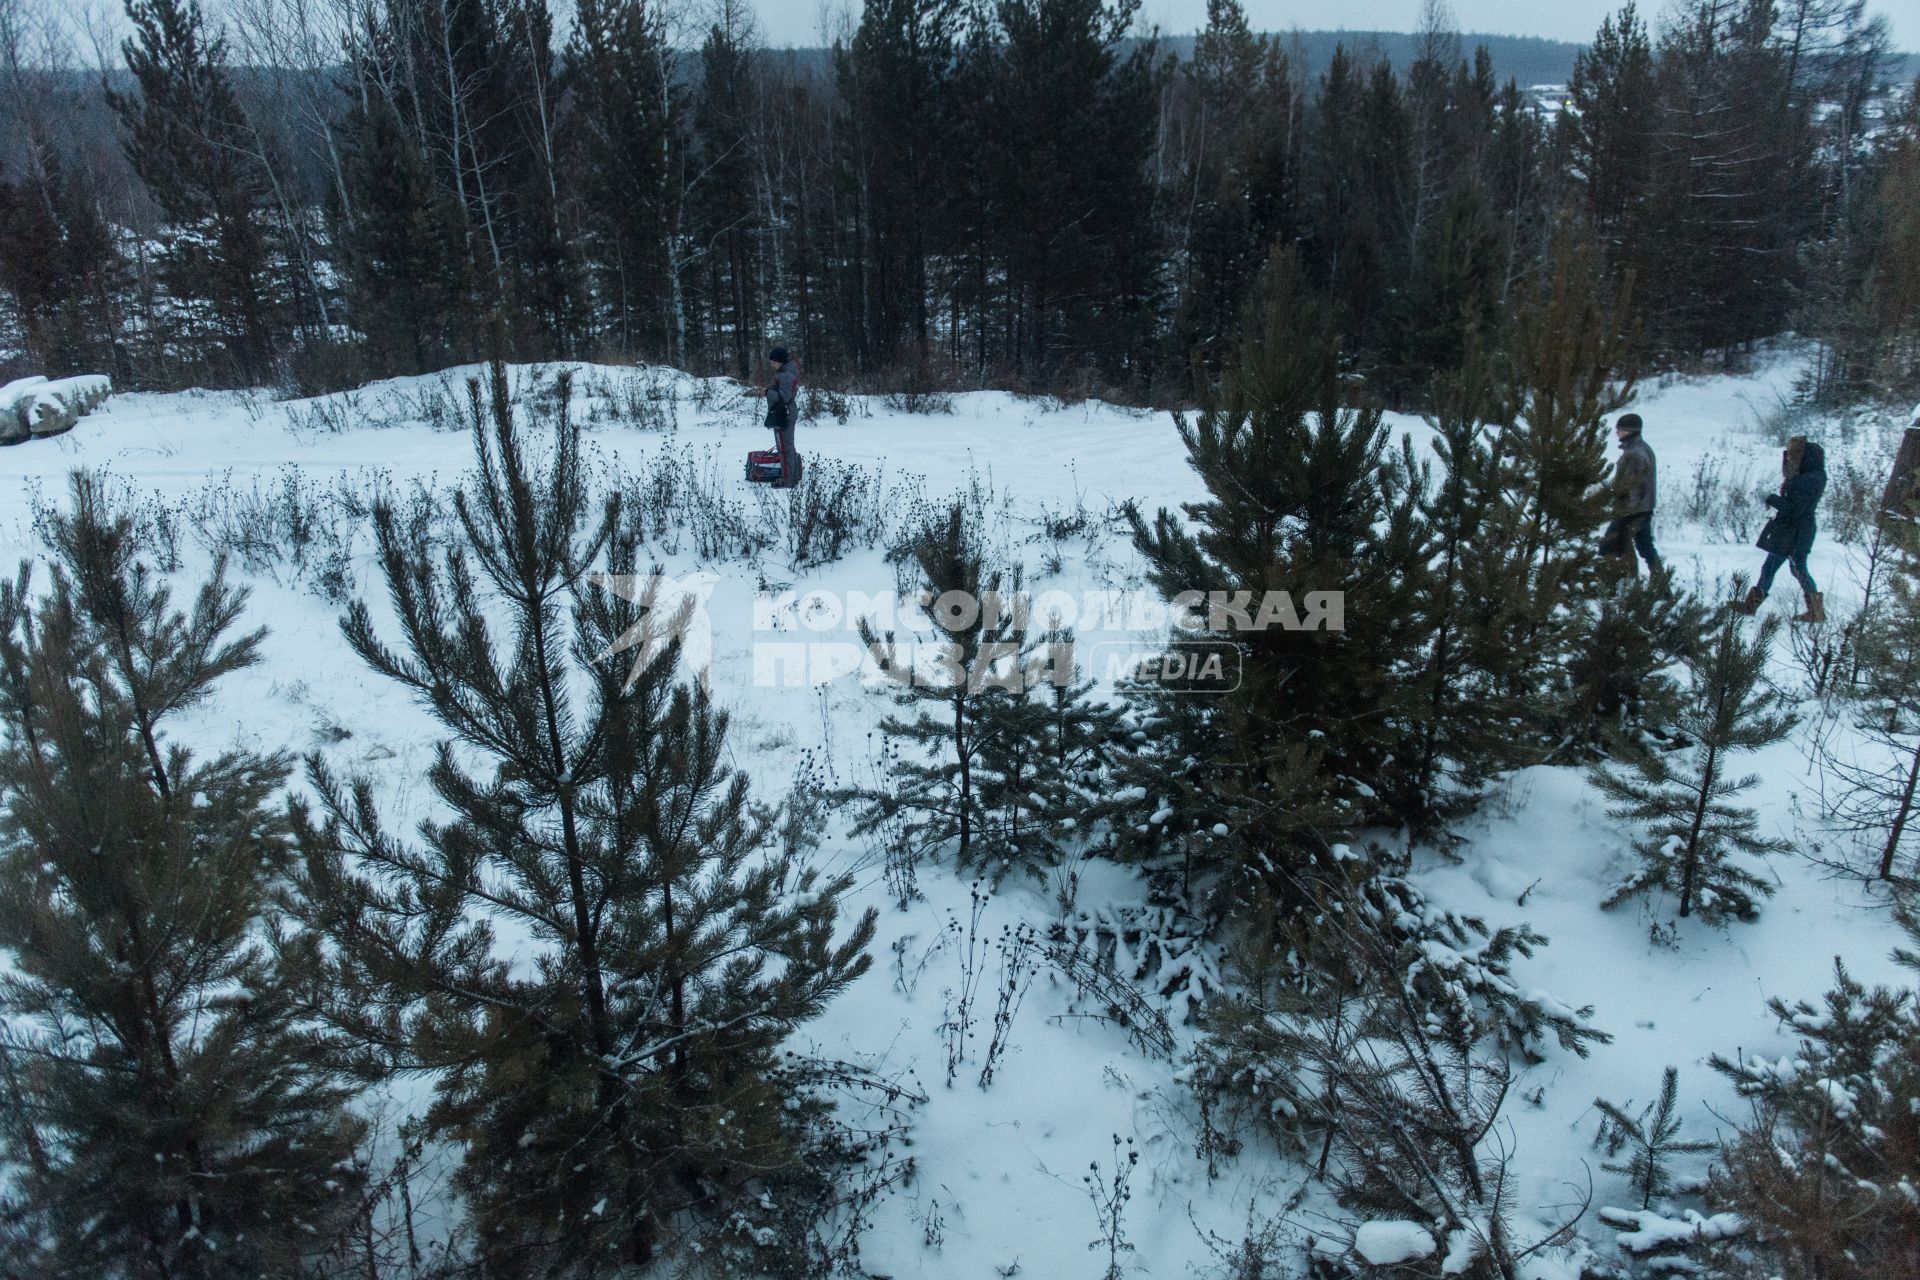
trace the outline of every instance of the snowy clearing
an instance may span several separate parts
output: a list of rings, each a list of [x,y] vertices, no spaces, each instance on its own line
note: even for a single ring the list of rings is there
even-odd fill
[[[912,1081],[929,1096],[912,1137],[917,1179],[878,1208],[861,1250],[866,1267],[885,1276],[1095,1276],[1108,1255],[1095,1189],[1131,1177],[1122,1231],[1127,1273],[1165,1277],[1205,1273],[1249,1225],[1285,1209],[1304,1173],[1251,1144],[1212,1181],[1195,1149],[1196,1119],[1176,1075],[1189,1030],[1173,1017],[1174,1055],[1143,1052],[1119,1029],[1087,1016],[1043,972],[1014,1016],[1007,1053],[983,1088],[978,1042],[951,1085],[941,1024],[963,975],[972,886],[939,866],[920,868],[921,901],[899,910],[867,849],[833,831],[817,859],[858,872],[857,907],[881,909],[871,971],[808,1030],[814,1050]],[[1629,840],[1579,770],[1538,767],[1505,779],[1465,827],[1458,861],[1423,855],[1416,878],[1439,904],[1502,924],[1528,921],[1552,943],[1518,968],[1522,984],[1582,1007],[1615,1039],[1584,1060],[1558,1051],[1518,1071],[1507,1114],[1523,1215],[1548,1221],[1592,1187],[1594,1208],[1631,1204],[1625,1178],[1599,1169],[1597,1096],[1636,1110],[1656,1092],[1663,1067],[1678,1066],[1686,1135],[1712,1138],[1743,1106],[1705,1062],[1711,1054],[1781,1057],[1794,1042],[1765,1009],[1768,996],[1814,999],[1827,988],[1836,955],[1865,983],[1894,981],[1895,928],[1872,894],[1801,855],[1851,852],[1821,827],[1808,704],[1800,730],[1751,760],[1763,783],[1750,795],[1767,833],[1792,839],[1800,851],[1765,868],[1779,883],[1756,923],[1717,929],[1682,920],[1660,899],[1603,913],[1597,904],[1630,857]],[[66,472],[81,466],[109,472],[134,496],[190,513],[210,490],[271,494],[290,481],[453,485],[471,464],[471,443],[452,415],[466,369],[307,402],[228,393],[118,394],[64,435],[0,451],[0,558],[38,558],[34,504],[63,501]],[[955,397],[952,414],[910,414],[855,400],[846,422],[816,416],[798,434],[810,469],[831,460],[878,469],[892,504],[985,484],[1030,588],[1080,594],[1141,586],[1127,540],[1097,517],[1122,500],[1172,508],[1202,496],[1168,416],[978,392]],[[193,715],[201,749],[237,741],[262,750],[321,751],[341,772],[371,774],[392,812],[420,812],[437,728],[425,712],[361,666],[337,631],[339,609],[287,566],[235,567],[254,592],[245,626],[267,625],[266,662],[224,684],[221,700]],[[885,592],[895,576],[876,549],[801,571],[777,548],[718,560],[666,545],[650,549],[670,575],[711,572],[712,690],[735,716],[731,749],[764,801],[785,797],[806,762],[831,783],[866,781],[886,699],[847,674],[822,685],[755,685],[755,591]],[[1777,474],[1779,442],[1763,428],[1789,397],[1798,364],[1789,352],[1748,374],[1645,385],[1635,403],[1661,464],[1660,548],[1680,579],[1713,596],[1732,572],[1757,572],[1758,494]],[[672,373],[581,367],[576,405],[597,458],[632,471],[668,454],[753,504],[739,461],[766,441],[749,399]],[[980,909],[981,935],[1055,918],[1064,875],[1047,884],[1010,876]],[[1900,422],[1861,418],[1795,426],[1827,442],[1832,465],[1889,458]],[[1583,1221],[1590,1248],[1634,1248],[1652,1233],[1728,1228],[1635,1210]],[[1825,520],[1810,566],[1836,606],[1858,595],[1854,557]],[[1448,1248],[1417,1223],[1371,1225],[1359,1252],[1380,1264]],[[1097,862],[1080,868],[1074,907],[1090,915],[1139,895],[1126,870]],[[361,537],[346,566],[353,593],[379,597],[371,540]],[[211,561],[205,544],[181,529],[182,582],[194,582]],[[1576,1275],[1577,1252],[1532,1260],[1541,1278]],[[1806,683],[1783,642],[1774,679],[1790,691]],[[1798,610],[1798,594],[1784,574],[1768,608]],[[1056,539],[1057,516],[1084,510],[1096,518]],[[653,430],[617,405],[651,396]],[[1303,1231],[1320,1225],[1311,1195],[1291,1212]],[[1424,446],[1426,425],[1397,416],[1392,423]],[[1005,953],[978,948],[992,983]],[[1120,1153],[1129,1140],[1142,1156],[1131,1170]],[[525,386],[553,369],[517,369]]]

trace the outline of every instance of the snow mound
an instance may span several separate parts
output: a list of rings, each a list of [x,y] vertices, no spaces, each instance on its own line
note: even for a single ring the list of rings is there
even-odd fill
[[[1363,1224],[1356,1233],[1353,1246],[1355,1254],[1372,1266],[1388,1266],[1430,1256],[1436,1251],[1437,1245],[1433,1235],[1420,1224],[1408,1221],[1380,1221]]]

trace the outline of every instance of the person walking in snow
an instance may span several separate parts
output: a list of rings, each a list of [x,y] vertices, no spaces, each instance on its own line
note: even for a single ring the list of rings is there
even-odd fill
[[[1783,452],[1782,466],[1784,479],[1779,493],[1764,499],[1776,512],[1763,529],[1755,545],[1767,553],[1759,581],[1733,608],[1742,615],[1753,616],[1767,596],[1780,566],[1786,563],[1804,592],[1807,607],[1794,621],[1824,623],[1824,599],[1808,570],[1807,561],[1816,533],[1815,511],[1827,485],[1823,446],[1796,435]]]
[[[1636,551],[1655,575],[1663,571],[1664,565],[1654,545],[1652,525],[1657,495],[1657,466],[1655,456],[1642,437],[1643,422],[1639,414],[1627,413],[1616,419],[1615,430],[1620,450],[1613,477],[1613,517],[1601,538],[1601,553],[1625,558],[1637,574]]]
[[[782,459],[781,478],[774,487],[792,487],[798,480],[799,460],[794,443],[794,431],[797,418],[797,388],[799,373],[798,364],[786,348],[777,346],[769,351],[768,358],[772,373],[766,392],[768,407],[765,425],[775,431],[775,447]]]

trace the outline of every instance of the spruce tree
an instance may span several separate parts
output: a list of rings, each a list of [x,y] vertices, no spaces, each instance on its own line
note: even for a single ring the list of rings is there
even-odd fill
[[[365,1047],[368,1070],[435,1073],[428,1129],[463,1149],[456,1185],[471,1213],[481,1262],[492,1271],[590,1275],[703,1259],[726,1270],[787,1274],[812,1252],[813,1208],[833,1199],[823,1114],[801,1061],[781,1057],[785,1039],[866,968],[871,913],[838,938],[848,877],[826,877],[772,846],[770,816],[751,805],[746,778],[726,764],[728,717],[679,675],[678,616],[636,585],[638,533],[623,525],[617,500],[592,497],[562,388],[544,461],[528,447],[497,361],[487,389],[470,384],[476,474],[455,496],[456,534],[441,555],[384,502],[374,509],[379,552],[402,642],[391,647],[361,601],[342,623],[357,654],[428,707],[447,732],[427,779],[447,813],[409,841],[386,830],[371,782],[338,780],[317,758],[310,766],[323,811],[295,810],[308,923],[325,942],[332,1017]]]
[[[683,151],[684,90],[672,76],[674,60],[658,10],[640,0],[582,0],[567,51],[569,102],[567,142],[588,237],[583,253],[592,270],[604,330],[618,350],[667,358],[675,355],[677,288],[670,274],[669,238],[677,233],[672,213],[678,194],[669,188],[679,178],[675,166]]]
[[[263,632],[234,635],[247,599],[217,568],[183,612],[141,554],[127,516],[112,512],[97,480],[75,477],[70,511],[51,517],[52,583],[36,594],[26,568],[0,595],[0,942],[11,955],[0,998],[7,1024],[5,1153],[15,1168],[13,1206],[27,1224],[19,1274],[127,1277],[294,1275],[336,1241],[356,1207],[363,1125],[345,1109],[352,1090],[325,1058],[311,1022],[298,947],[283,953],[270,906],[293,858],[279,795],[290,762],[239,748],[201,759],[177,735],[180,715],[208,700],[224,677],[258,663]]]
[[[382,90],[369,67],[361,67],[362,94],[344,123],[346,154],[344,169],[354,200],[335,226],[352,319],[365,336],[373,372],[424,374],[471,356],[475,339],[472,266],[458,207],[437,188],[427,159],[401,113],[401,107]]]
[[[1687,659],[1691,687],[1674,725],[1691,746],[1681,751],[1640,755],[1625,769],[1598,767],[1593,774],[1595,785],[1614,802],[1608,815],[1643,826],[1645,834],[1634,843],[1641,863],[1606,897],[1606,907],[1658,889],[1676,895],[1681,918],[1697,913],[1711,924],[1731,916],[1751,920],[1758,912],[1757,899],[1771,894],[1773,886],[1735,858],[1764,856],[1788,850],[1788,842],[1761,835],[1755,814],[1732,801],[1759,782],[1756,776],[1731,773],[1734,753],[1757,749],[1782,739],[1798,719],[1766,680],[1766,668],[1779,619],[1764,620],[1747,638],[1736,615],[1728,613],[1711,641]]]
[[[226,363],[218,375],[245,383],[263,382],[284,335],[282,258],[273,239],[268,180],[255,135],[245,119],[227,70],[225,38],[209,33],[198,0],[127,0],[127,16],[135,32],[121,47],[138,93],[108,92],[108,100],[121,120],[128,159],[170,224],[165,263],[167,284],[174,297],[205,308]]]

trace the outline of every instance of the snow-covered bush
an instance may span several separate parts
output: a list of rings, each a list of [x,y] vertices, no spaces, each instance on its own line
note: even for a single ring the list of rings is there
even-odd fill
[[[1834,986],[1819,1002],[1772,1000],[1771,1011],[1800,1038],[1795,1050],[1778,1058],[1759,1056],[1714,1057],[1713,1062],[1753,1107],[1711,1176],[1708,1193],[1714,1207],[1740,1215],[1753,1234],[1718,1250],[1728,1275],[1804,1280],[1920,1275],[1920,1011],[1913,991],[1863,986],[1836,960]],[[1920,957],[1902,956],[1910,966],[1920,967]]]
[[[1325,900],[1321,928],[1339,939],[1351,961],[1345,970],[1259,970],[1260,947],[1240,966],[1241,990],[1208,1003],[1202,1037],[1184,1075],[1200,1097],[1212,1152],[1233,1153],[1236,1132],[1256,1124],[1308,1166],[1354,1216],[1344,1236],[1315,1243],[1310,1252],[1311,1274],[1329,1277],[1357,1275],[1509,1275],[1517,1258],[1545,1241],[1518,1242],[1509,1221],[1507,1166],[1512,1154],[1498,1121],[1510,1084],[1509,1051],[1536,1053],[1546,1035],[1578,1055],[1608,1036],[1585,1023],[1591,1011],[1570,1009],[1542,992],[1522,990],[1511,978],[1510,962],[1545,941],[1525,926],[1492,931],[1482,922],[1438,909],[1397,876],[1358,879],[1355,891]],[[1418,1224],[1427,1244],[1414,1252],[1397,1251],[1414,1236],[1395,1224]],[[1572,1224],[1563,1222],[1545,1237],[1558,1241]]]

